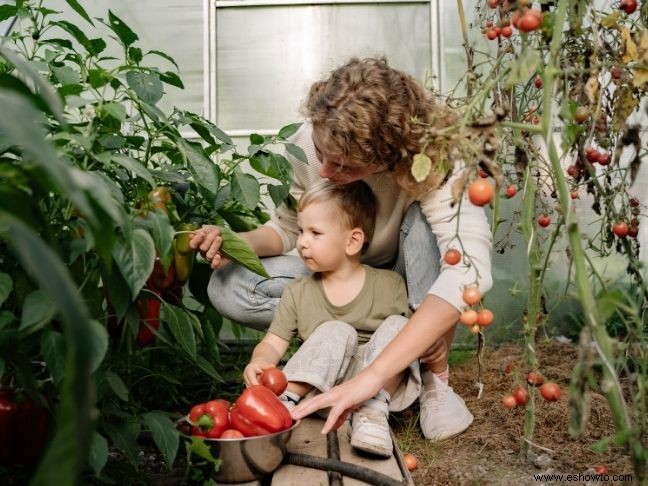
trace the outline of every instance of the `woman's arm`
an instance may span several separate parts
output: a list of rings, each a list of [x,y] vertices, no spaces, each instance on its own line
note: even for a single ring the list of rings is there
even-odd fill
[[[457,323],[459,311],[443,299],[429,293],[405,327],[375,360],[364,370],[354,378],[322,394],[301,403],[292,411],[293,419],[300,419],[319,409],[332,407],[322,433],[326,433],[338,425],[339,418],[347,413],[349,409],[356,407],[376,394],[387,380],[406,368]]]

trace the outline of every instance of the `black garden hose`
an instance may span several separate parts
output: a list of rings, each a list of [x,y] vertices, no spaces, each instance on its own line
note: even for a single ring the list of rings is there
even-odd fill
[[[325,471],[335,471],[347,476],[367,483],[376,486],[403,486],[407,483],[396,480],[391,477],[367,468],[335,459],[325,458],[304,454],[288,452],[284,460],[285,463],[304,467],[317,469]]]
[[[340,460],[339,442],[338,441],[337,431],[329,431],[327,434],[327,457],[331,459]],[[326,473],[328,473],[329,486],[343,486],[342,475],[341,473],[334,471],[330,470]]]

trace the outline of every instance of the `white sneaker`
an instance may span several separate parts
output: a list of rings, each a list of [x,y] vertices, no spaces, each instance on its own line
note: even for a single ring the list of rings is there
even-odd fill
[[[349,430],[351,447],[383,457],[391,457],[393,452],[393,446],[388,421],[389,411],[387,401],[373,398],[369,400],[357,411],[353,413]]]
[[[434,381],[423,386],[420,399],[420,421],[422,432],[427,439],[438,441],[452,437],[466,430],[473,421],[473,416],[467,408],[463,399],[453,391],[453,389],[431,372]]]
[[[296,406],[299,402],[299,400],[295,400],[293,397],[289,396],[285,393],[281,394],[279,398],[282,404],[290,411],[296,407]]]

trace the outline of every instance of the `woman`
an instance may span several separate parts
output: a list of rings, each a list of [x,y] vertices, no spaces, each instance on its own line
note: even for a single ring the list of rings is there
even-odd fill
[[[291,157],[294,171],[292,194],[297,201],[304,190],[324,178],[339,184],[362,180],[370,185],[379,202],[374,237],[363,259],[363,263],[399,271],[406,279],[410,305],[415,311],[409,323],[377,359],[356,378],[296,407],[292,415],[298,419],[320,408],[332,406],[324,431],[330,430],[351,409],[377,393],[385,382],[419,358],[422,366],[421,427],[426,438],[439,440],[456,435],[466,429],[474,420],[463,401],[448,385],[448,351],[463,304],[462,291],[465,286],[478,285],[482,295],[491,287],[490,262],[492,240],[488,223],[483,210],[467,202],[452,208],[451,184],[459,169],[453,171],[451,162],[442,158],[438,147],[420,145],[427,124],[439,128],[452,124],[456,116],[444,105],[436,103],[422,85],[409,75],[389,67],[386,59],[352,59],[311,87],[305,106],[307,120],[291,141],[303,149],[308,159],[308,164]],[[265,280],[240,267],[228,263],[218,252],[222,241],[217,226],[205,226],[192,237],[191,246],[199,250],[215,269],[207,289],[212,302],[219,312],[233,320],[258,329],[267,330],[286,282],[309,272],[297,256],[283,255],[294,248],[298,233],[295,210],[286,203],[277,208],[267,224],[253,231],[241,234],[263,262],[273,280]],[[424,181],[416,182],[411,174],[413,156],[424,152],[432,161],[432,169]],[[460,247],[471,260],[450,267],[440,258],[450,247]]]

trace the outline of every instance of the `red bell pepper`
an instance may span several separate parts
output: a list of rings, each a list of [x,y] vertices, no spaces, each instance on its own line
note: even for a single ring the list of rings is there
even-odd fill
[[[235,403],[230,415],[233,426],[247,436],[256,435],[262,435],[277,432],[289,428],[292,424],[292,419],[290,413],[275,394],[269,389],[261,385],[254,385],[245,389]]]
[[[161,259],[157,255],[154,262],[154,268],[147,281],[147,287],[158,294],[160,294],[167,290],[174,283],[175,277],[175,267],[172,261],[166,274]]]
[[[140,324],[137,336],[137,342],[139,346],[145,346],[151,343],[155,337],[155,333],[151,328],[157,330],[160,326],[160,314],[161,302],[156,298],[148,298],[144,299],[140,298],[137,302],[140,318],[143,322]]]
[[[28,465],[34,464],[39,458],[46,444],[49,434],[49,414],[46,409],[31,399],[17,400],[12,390],[1,390],[0,395],[0,464],[4,466],[11,466],[19,464]]]
[[[192,424],[192,434],[198,436],[210,438],[219,438],[224,431],[230,428],[229,411],[230,404],[225,400],[217,399],[219,400],[213,400],[203,404],[196,405],[190,410],[188,423]]]

